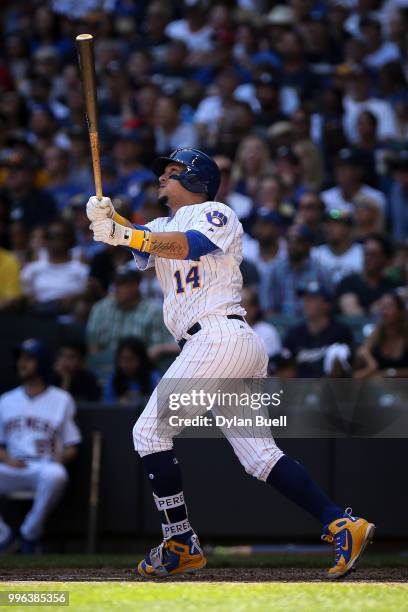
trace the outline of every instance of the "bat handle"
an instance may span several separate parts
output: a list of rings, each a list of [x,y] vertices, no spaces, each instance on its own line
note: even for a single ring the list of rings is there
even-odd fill
[[[99,140],[97,132],[89,132],[90,140],[92,160],[95,188],[96,197],[100,200],[103,198],[102,185],[102,181],[100,164],[99,149]]]

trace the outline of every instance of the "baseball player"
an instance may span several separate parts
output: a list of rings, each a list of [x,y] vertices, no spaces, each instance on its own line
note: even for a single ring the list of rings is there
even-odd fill
[[[159,200],[170,208],[169,217],[156,219],[144,226],[133,225],[117,214],[108,198],[99,201],[94,196],[87,202],[87,212],[95,240],[111,245],[131,247],[139,269],[143,270],[154,266],[164,294],[164,321],[182,350],[166,373],[163,379],[237,379],[265,377],[268,359],[262,342],[245,321],[245,312],[240,303],[242,280],[240,272],[242,226],[233,210],[215,200],[220,181],[219,169],[212,159],[197,149],[179,148],[168,157],[157,158],[153,164],[153,170],[159,178]],[[144,469],[151,483],[155,503],[161,515],[164,540],[138,564],[138,573],[146,577],[162,577],[202,568],[206,563],[198,538],[189,522],[182,486],[181,470],[173,449],[173,436],[181,430],[157,426],[159,395],[156,388],[133,430],[134,447],[141,457]],[[350,508],[344,512],[327,497],[299,463],[286,456],[276,445],[272,437],[235,437],[226,434],[246,472],[271,485],[318,519],[324,526],[324,539],[336,546],[335,565],[328,571],[331,578],[343,576],[353,568],[374,532],[374,525],[362,518],[352,517]],[[205,412],[205,408],[191,407],[191,416]]]
[[[37,551],[47,516],[60,498],[69,478],[64,464],[75,458],[77,451],[76,447],[82,438],[73,420],[75,408],[72,398],[67,392],[48,384],[51,371],[51,364],[48,352],[43,344],[39,340],[29,339],[22,344],[18,351],[17,369],[22,385],[4,394],[0,400],[0,495],[20,490],[30,490],[34,492],[34,501],[20,528],[22,553],[32,553]],[[10,552],[18,548],[18,540],[9,527],[0,516],[0,552]]]

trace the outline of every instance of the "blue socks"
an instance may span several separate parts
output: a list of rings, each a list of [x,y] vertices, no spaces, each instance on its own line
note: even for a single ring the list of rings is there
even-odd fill
[[[161,516],[163,534],[165,538],[173,538],[181,542],[186,542],[193,532],[188,520],[187,510],[184,500],[181,471],[178,461],[173,450],[169,450],[147,455],[141,458],[145,472],[150,482],[153,492],[154,500]]]
[[[173,538],[178,541],[185,542],[189,539],[193,532],[188,520],[187,510],[184,499],[180,466],[173,450],[169,450],[147,455],[142,458],[144,469],[152,487],[154,499],[161,516],[163,533],[165,538]],[[311,514],[325,526],[343,515],[343,511],[331,501],[323,491],[310,477],[302,465],[284,454],[272,469],[266,481],[287,498]]]
[[[331,501],[323,491],[311,478],[301,464],[287,456],[283,455],[278,461],[271,471],[266,481],[269,484],[275,487],[279,492],[312,515],[324,525],[328,524],[339,517],[343,516],[343,511]]]

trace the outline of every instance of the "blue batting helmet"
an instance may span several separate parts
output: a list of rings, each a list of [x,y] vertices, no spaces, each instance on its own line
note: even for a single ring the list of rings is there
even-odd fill
[[[40,340],[35,338],[31,338],[23,341],[14,351],[15,358],[18,359],[23,352],[31,355],[37,359],[38,367],[38,372],[45,382],[48,382],[52,371],[52,358],[48,347]]]
[[[155,174],[160,177],[169,163],[176,162],[185,166],[185,170],[179,175],[172,175],[171,178],[179,180],[186,190],[196,193],[206,193],[212,201],[214,199],[219,188],[220,182],[220,172],[215,162],[206,154],[194,148],[179,148],[171,153],[169,157],[160,157],[153,161],[152,168]]]

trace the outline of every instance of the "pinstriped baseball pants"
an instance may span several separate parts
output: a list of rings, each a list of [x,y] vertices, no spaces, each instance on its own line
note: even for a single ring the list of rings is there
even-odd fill
[[[238,320],[232,320],[219,316],[209,316],[199,321],[203,329],[188,340],[181,353],[175,360],[163,377],[167,394],[180,391],[180,379],[203,379],[241,379],[262,378],[266,376],[267,356],[262,340],[252,331],[248,324]],[[246,472],[261,480],[265,481],[273,467],[284,453],[277,446],[268,430],[261,436],[239,435],[226,428],[221,429],[228,439]],[[156,388],[133,429],[134,449],[142,456],[172,449],[174,436],[181,431],[183,427],[160,426],[161,410],[157,407],[161,397]],[[205,406],[190,406],[186,415],[190,418],[206,413]],[[223,415],[223,408],[219,406],[212,413]],[[231,408],[227,415],[231,416]]]

